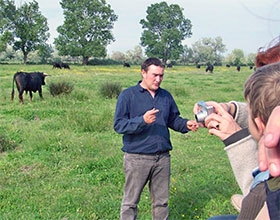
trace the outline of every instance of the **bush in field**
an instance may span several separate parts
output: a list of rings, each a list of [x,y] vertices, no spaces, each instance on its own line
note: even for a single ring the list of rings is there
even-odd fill
[[[51,95],[53,96],[57,96],[61,94],[69,94],[73,91],[74,87],[74,85],[72,83],[63,81],[61,82],[51,82],[48,87],[49,90]]]
[[[11,140],[7,137],[3,135],[1,135],[0,138],[0,153],[10,150],[11,150],[15,149],[17,145],[16,144],[13,140]]]
[[[106,82],[101,85],[101,87],[100,91],[101,95],[107,98],[114,98],[118,97],[118,96],[122,90],[122,87],[120,83]]]

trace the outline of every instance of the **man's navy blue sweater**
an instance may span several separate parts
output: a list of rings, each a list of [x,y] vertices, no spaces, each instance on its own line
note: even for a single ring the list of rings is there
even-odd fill
[[[157,90],[154,99],[148,91],[140,86],[141,80],[137,85],[126,89],[122,91],[118,98],[114,120],[114,128],[116,132],[123,135],[123,145],[122,150],[127,153],[148,154],[153,154],[172,150],[170,138],[169,128],[182,133],[188,133],[187,123],[188,119],[183,119],[180,115],[178,108],[171,94],[167,91],[161,88]],[[146,124],[143,117],[146,111],[154,109],[152,108],[158,109],[159,111],[156,116],[156,121],[152,124]]]

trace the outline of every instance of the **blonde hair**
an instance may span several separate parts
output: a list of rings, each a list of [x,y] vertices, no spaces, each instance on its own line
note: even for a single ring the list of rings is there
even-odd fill
[[[264,124],[266,125],[269,117],[272,111],[276,106],[280,105],[280,62],[275,63],[266,65],[257,69],[254,73],[250,75],[246,82],[244,86],[244,96],[249,106],[251,111],[251,115],[252,119],[258,117],[260,117]]]

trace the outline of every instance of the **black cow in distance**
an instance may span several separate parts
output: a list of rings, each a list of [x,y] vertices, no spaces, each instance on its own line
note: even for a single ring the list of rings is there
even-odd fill
[[[53,64],[53,69],[56,68],[62,69],[62,67],[60,63],[56,62]]]
[[[206,70],[204,71],[208,72],[209,71],[211,73],[213,73],[214,67],[212,64],[207,64]]]
[[[61,63],[61,67],[65,69],[70,69],[70,68],[69,64],[65,63]]]
[[[123,67],[130,67],[130,64],[126,62],[123,62]]]
[[[60,69],[64,68],[65,69],[70,69],[70,68],[69,64],[65,63],[61,63],[55,62],[53,65],[53,69],[56,68]]]

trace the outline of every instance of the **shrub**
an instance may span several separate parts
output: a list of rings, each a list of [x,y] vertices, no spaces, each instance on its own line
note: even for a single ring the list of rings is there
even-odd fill
[[[17,145],[16,144],[13,140],[11,140],[7,137],[3,135],[1,135],[0,138],[0,153],[10,150],[11,150],[15,149]]]
[[[50,92],[51,95],[53,96],[57,96],[64,93],[65,94],[69,94],[73,91],[74,87],[74,85],[72,83],[63,81],[61,82],[55,82],[57,83],[51,82],[48,87],[48,88]]]
[[[101,87],[100,91],[101,95],[107,98],[114,98],[118,97],[118,96],[122,90],[122,87],[120,83],[106,82],[101,85]]]

